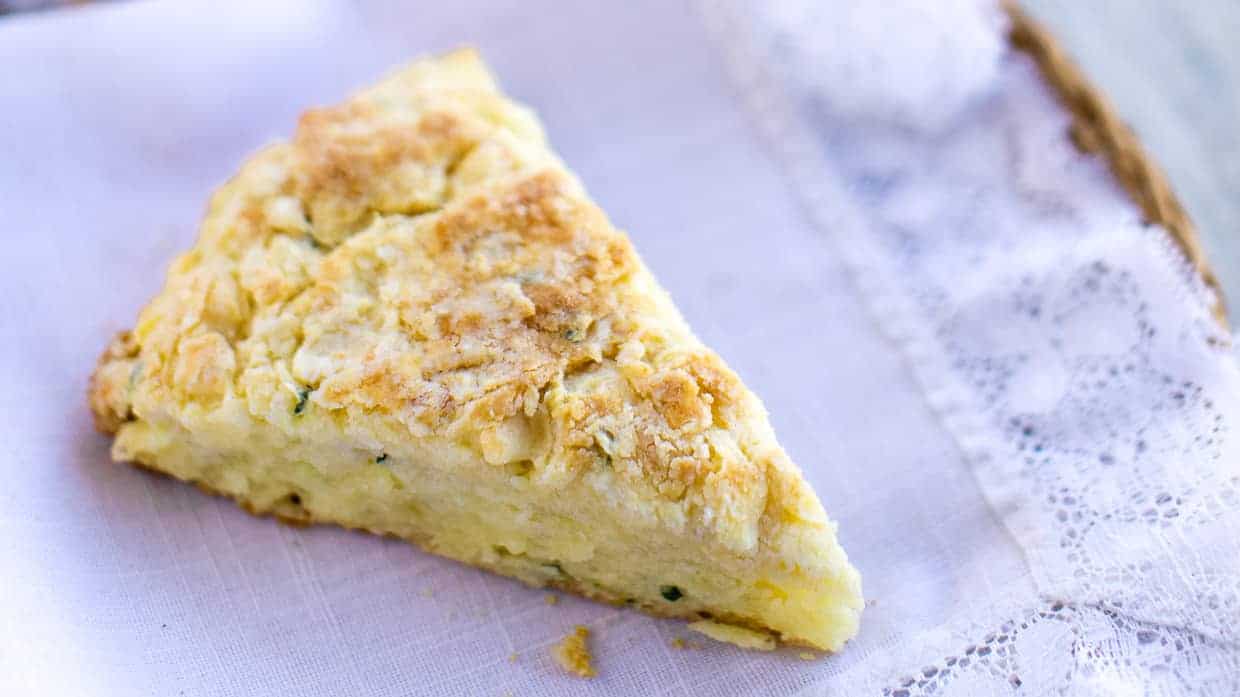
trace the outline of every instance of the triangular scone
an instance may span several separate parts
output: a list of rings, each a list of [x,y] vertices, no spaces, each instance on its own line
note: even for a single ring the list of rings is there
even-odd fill
[[[247,510],[301,522],[330,522],[406,538],[433,552],[506,575],[667,616],[717,621],[772,632],[784,640],[835,651],[856,632],[862,602],[859,577],[840,548],[821,504],[777,443],[760,402],[718,358],[698,341],[635,252],[548,148],[534,115],[503,97],[473,51],[415,63],[337,107],[307,112],[292,141],[259,152],[214,196],[194,248],[172,263],[164,289],[105,353],[92,380],[90,401],[101,429],[117,435],[112,454],[237,499]]]

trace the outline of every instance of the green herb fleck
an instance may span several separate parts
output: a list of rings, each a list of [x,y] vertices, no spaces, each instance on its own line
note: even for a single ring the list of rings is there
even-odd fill
[[[304,411],[308,402],[308,399],[311,389],[307,387],[303,387],[298,392],[298,400],[295,405],[293,411],[294,415],[301,415]]]
[[[563,338],[572,343],[579,343],[582,339],[582,334],[580,330],[576,328],[569,328],[562,333]]]
[[[675,602],[682,598],[683,594],[679,587],[674,585],[660,586],[660,593],[668,602]]]
[[[382,463],[386,461],[389,457],[387,453],[383,453],[375,459],[375,463]]]

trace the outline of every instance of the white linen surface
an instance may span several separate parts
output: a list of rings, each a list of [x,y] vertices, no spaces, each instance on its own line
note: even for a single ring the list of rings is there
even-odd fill
[[[1240,414],[1240,372],[1206,310],[1210,298],[1159,229],[1146,228],[1100,164],[1076,153],[1064,136],[1066,119],[1025,58],[1007,51],[1001,16],[989,2],[824,3],[554,3],[549,0],[420,4],[280,1],[122,4],[0,20],[0,212],[6,228],[0,263],[0,472],[0,695],[817,694],[1235,694],[1240,691],[1237,448],[1232,428]],[[333,102],[413,56],[469,43],[479,46],[509,93],[538,110],[556,148],[636,246],[700,335],[763,397],[780,438],[820,495],[864,581],[868,607],[859,637],[838,655],[805,662],[794,649],[763,655],[692,637],[682,625],[567,597],[548,607],[544,592],[424,554],[403,543],[325,527],[291,530],[169,479],[108,462],[108,440],[92,431],[83,391],[97,353],[160,286],[165,265],[192,241],[207,195],[257,146],[288,134],[302,108]],[[599,677],[586,683],[561,674],[546,650],[578,622],[592,627]],[[673,649],[676,636],[699,648]]]

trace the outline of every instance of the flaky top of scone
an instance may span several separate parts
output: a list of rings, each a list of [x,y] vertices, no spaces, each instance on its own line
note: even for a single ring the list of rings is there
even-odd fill
[[[101,428],[121,433],[135,420],[194,429],[194,422],[226,423],[236,413],[310,440],[331,432],[386,452],[412,442],[436,440],[479,454],[488,465],[523,469],[540,487],[566,487],[598,468],[609,468],[624,485],[623,506],[674,511],[711,540],[739,554],[751,554],[790,525],[807,531],[828,526],[821,507],[774,439],[761,405],[723,362],[696,339],[634,251],[549,150],[534,115],[498,94],[493,79],[472,51],[460,51],[435,60],[418,62],[338,106],[305,113],[292,140],[261,151],[213,197],[196,245],[172,264],[164,289],[102,358],[92,386],[92,405]]]

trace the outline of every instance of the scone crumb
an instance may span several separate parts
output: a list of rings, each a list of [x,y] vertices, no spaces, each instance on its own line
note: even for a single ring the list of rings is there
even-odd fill
[[[701,650],[707,648],[704,643],[678,636],[671,640],[670,644],[672,648],[679,650]]]
[[[776,643],[775,639],[772,635],[740,627],[707,620],[701,620],[689,624],[688,629],[698,632],[718,641],[729,643],[744,648],[766,651],[774,650]]]
[[[508,656],[508,661],[511,663],[516,663],[518,659],[518,655],[515,651]]]
[[[799,652],[798,656],[801,660],[810,661],[817,660],[818,656],[812,653],[808,652]]]
[[[552,654],[556,661],[568,672],[582,678],[590,678],[596,675],[592,662],[592,656],[587,641],[590,631],[584,626],[578,625],[573,633],[568,635],[552,648]]]
[[[554,594],[548,594],[543,598],[546,605],[553,606],[558,604],[559,597]]]

